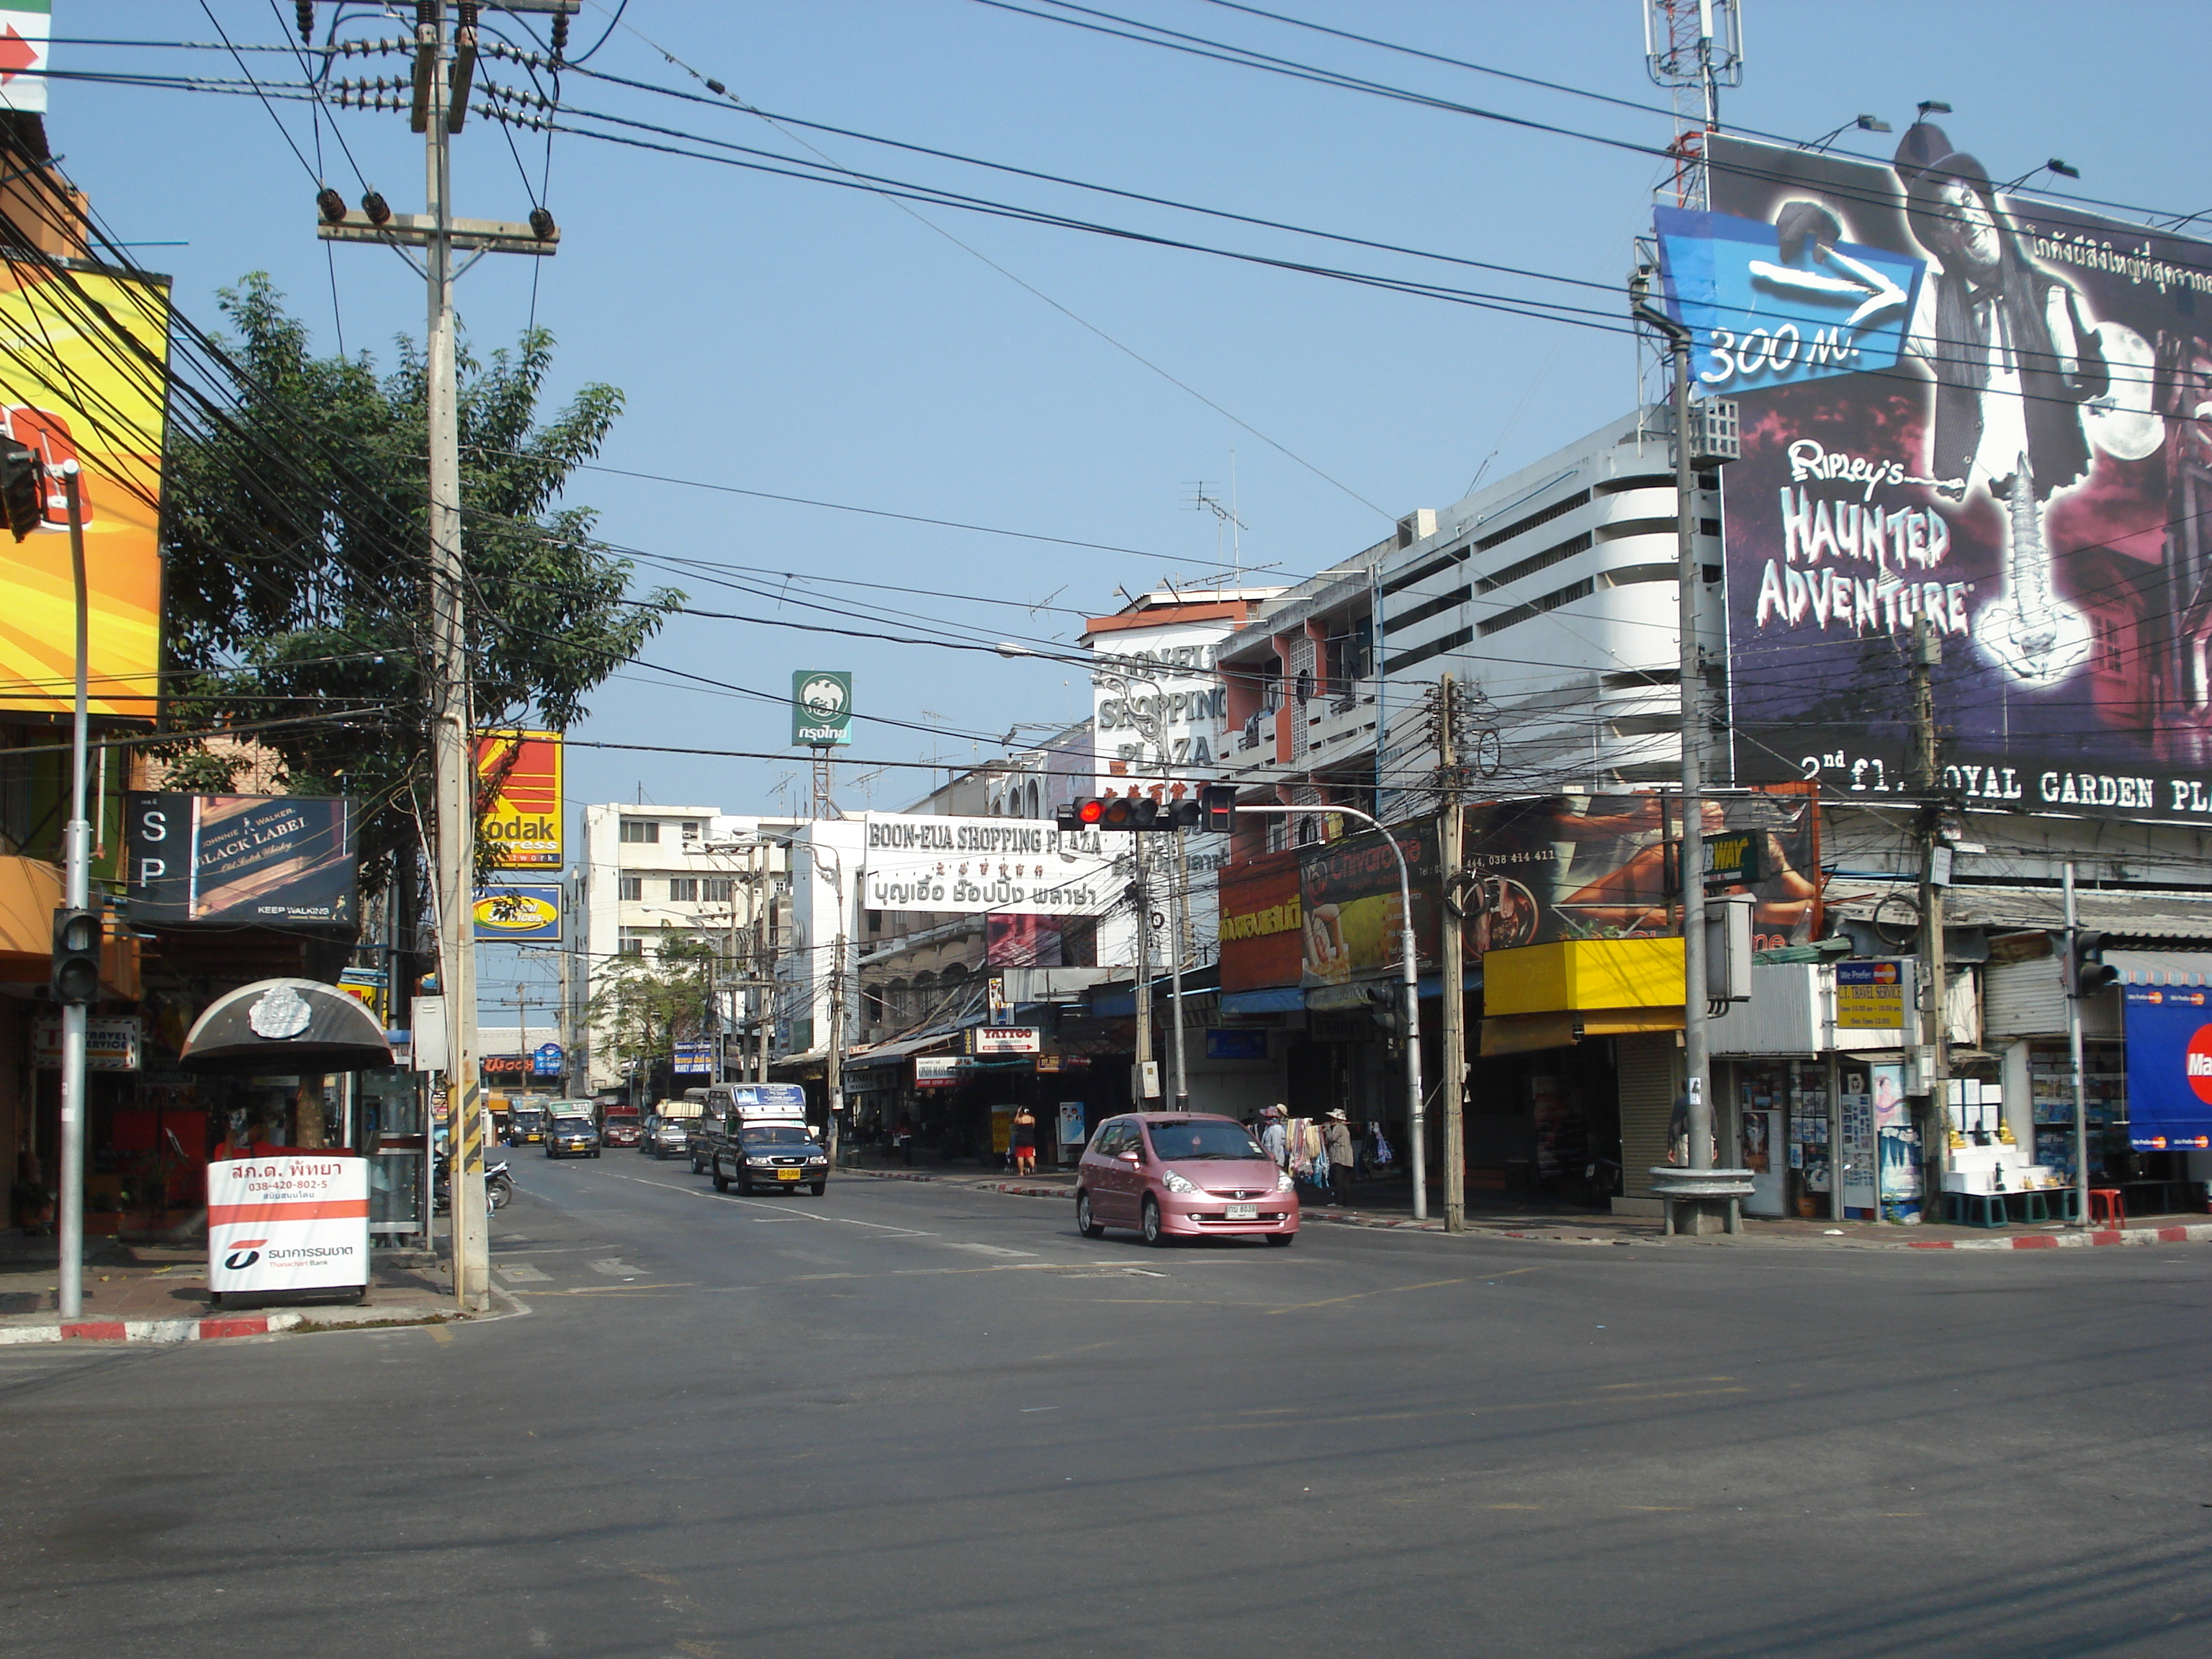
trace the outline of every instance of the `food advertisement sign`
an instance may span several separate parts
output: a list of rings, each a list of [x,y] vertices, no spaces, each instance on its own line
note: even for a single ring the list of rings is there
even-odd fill
[[[370,1277],[367,1160],[356,1156],[302,1152],[218,1161],[208,1165],[209,1289],[217,1294],[365,1286]]]
[[[168,926],[346,927],[357,921],[357,874],[351,803],[343,798],[212,796],[131,792],[126,798],[127,884],[132,921]]]
[[[491,868],[558,870],[563,862],[562,832],[563,747],[559,733],[511,731],[479,732],[475,739],[479,794],[479,837],[494,849]]]
[[[1424,966],[1436,963],[1441,938],[1437,834],[1434,822],[1395,826],[1389,832],[1399,847],[1397,856],[1382,834],[1370,832],[1338,842],[1301,849],[1302,983],[1310,988],[1400,973],[1402,963],[1401,933],[1406,922],[1398,857],[1402,854],[1410,879],[1413,908],[1412,922],[1417,957]]]
[[[562,893],[558,884],[505,884],[477,892],[472,902],[473,937],[476,940],[514,943],[557,942],[562,938]]]
[[[1298,851],[1294,849],[1267,854],[1222,869],[1218,878],[1220,986],[1224,993],[1300,984],[1304,951],[1303,900]]]
[[[1723,474],[1731,732],[1737,781],[1816,779],[1829,799],[1878,800],[1906,791],[1911,764],[1908,647],[1917,629],[1930,637],[1945,793],[1983,808],[2208,822],[2212,812],[2212,681],[2203,672],[2212,618],[2212,245],[1996,189],[1969,132],[1923,121],[1904,134],[1888,165],[1720,137],[1710,144],[1711,215],[1663,212],[1658,228],[1670,307],[1694,331],[1700,392],[1738,400],[1743,454]]]
[[[1468,807],[1463,842],[1464,877],[1460,878],[1466,956],[1477,962],[1489,951],[1577,939],[1654,937],[1678,933],[1680,895],[1672,877],[1681,836],[1679,809],[1651,792],[1620,794],[1559,796]],[[1794,790],[1705,803],[1705,842],[1714,854],[1729,848],[1736,870],[1755,869],[1759,879],[1748,884],[1726,880],[1727,865],[1714,858],[1706,890],[1715,896],[1747,891],[1754,895],[1754,948],[1769,950],[1812,939],[1819,896],[1818,815],[1813,794]]]
[[[1049,821],[869,813],[865,824],[864,907],[876,910],[1096,916],[1111,907],[1125,884],[1114,879],[1114,855],[1097,830],[1062,835]]]
[[[87,572],[88,708],[93,718],[153,720],[160,712],[162,565],[157,535],[162,493],[169,313],[167,281],[69,270],[35,259],[0,263],[0,438],[30,450],[47,470],[39,523],[22,541],[0,533],[0,588],[8,595],[8,615],[0,628],[0,709],[65,716],[73,706],[75,592],[64,464],[76,461]],[[43,107],[44,75],[18,75],[0,91],[0,106]]]

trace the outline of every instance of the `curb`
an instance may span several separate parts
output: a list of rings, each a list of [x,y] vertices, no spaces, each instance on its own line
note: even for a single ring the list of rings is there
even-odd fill
[[[301,1322],[305,1315],[286,1312],[264,1315],[213,1316],[200,1319],[94,1321],[0,1328],[0,1346],[47,1343],[72,1340],[164,1345],[270,1334],[288,1330]]]
[[[2177,1243],[2212,1242],[2212,1224],[2186,1224],[2148,1228],[2119,1229],[2056,1234],[2043,1234],[1985,1240],[1911,1242],[1904,1248],[1920,1250],[1992,1250],[2106,1247],[2142,1247]]]
[[[2104,1247],[2141,1247],[2190,1243],[2212,1243],[2212,1223],[2044,1234],[1984,1239],[1909,1241],[1852,1237],[1833,1241],[1781,1236],[1754,1237],[1740,1235],[1729,1243],[1746,1243],[1789,1248],[1833,1248],[1896,1251],[1999,1251]],[[957,1184],[967,1189],[1027,1196],[1073,1199],[1073,1188],[975,1180],[914,1171],[855,1170],[842,1172],[867,1178]],[[1301,1221],[1374,1230],[1443,1233],[1441,1219],[1395,1219],[1373,1214],[1306,1207]],[[1656,1234],[1622,1237],[1568,1237],[1521,1227],[1475,1226],[1461,1235],[1546,1243],[1661,1244],[1676,1242]],[[1704,1238],[1694,1242],[1713,1243],[1722,1241]]]

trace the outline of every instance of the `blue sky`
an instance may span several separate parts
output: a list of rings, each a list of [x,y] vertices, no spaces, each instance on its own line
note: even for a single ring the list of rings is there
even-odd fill
[[[461,285],[463,321],[479,349],[510,341],[532,313],[558,335],[558,387],[610,380],[629,401],[604,459],[611,466],[1140,550],[1092,552],[586,472],[575,483],[610,540],[660,554],[921,589],[873,600],[996,636],[1064,641],[1117,596],[1212,564],[1216,524],[1185,504],[1194,482],[1237,493],[1247,560],[1301,574],[1378,539],[1396,514],[1456,500],[1481,466],[1499,475],[1621,412],[1634,397],[1633,354],[1620,336],[934,207],[920,210],[945,234],[878,197],[560,136],[545,196],[564,233],[556,259],[487,258]],[[635,0],[590,68],[700,92],[647,39],[762,110],[1262,216],[1614,285],[1649,212],[1658,164],[1647,155],[1201,61],[960,0]],[[2212,25],[2203,3],[2142,1],[2087,18],[2077,6],[1747,3],[1746,84],[1722,101],[1724,124],[1808,138],[1869,111],[1904,129],[1922,98],[1951,102],[1948,131],[2004,179],[2057,155],[2081,169],[2082,193],[2182,213],[2212,205],[2193,110]],[[326,347],[335,345],[331,269],[313,233],[313,180],[253,99],[56,82],[47,123],[53,147],[111,224],[173,276],[179,306],[212,324],[218,286],[267,270]],[[947,729],[943,736],[860,721],[854,755],[958,763],[987,751],[970,737],[1082,714],[1085,689],[1065,668],[982,654],[792,634],[772,604],[647,568],[642,581],[678,580],[705,609],[757,611],[770,626],[684,619],[650,647],[650,661],[779,694],[796,667],[852,667],[859,711]],[[1540,7],[1279,0],[1285,12],[1655,106],[1631,0],[1562,0]],[[1126,15],[1532,119],[1648,145],[1667,142],[1668,120],[1290,29],[1194,0],[1107,0]],[[1212,222],[808,133],[836,162],[1164,235],[1618,310],[1613,292],[1541,286]],[[578,738],[778,750],[789,738],[785,709],[635,669],[602,690]],[[773,809],[793,764],[573,750],[569,797]],[[422,329],[422,289],[388,252],[337,249],[336,305],[347,345],[388,358],[392,335]],[[795,130],[571,75],[563,94],[576,106],[804,156]],[[190,0],[55,0],[56,36],[210,41],[215,27]],[[348,112],[335,118],[364,173],[403,211],[421,208],[421,145],[400,115]],[[455,142],[458,211],[519,219],[531,202],[502,133],[474,118]],[[58,45],[57,67],[236,75],[220,54]],[[262,0],[210,0],[234,41],[284,41],[294,8]],[[843,792],[848,806],[903,805],[929,775],[893,772]],[[360,189],[325,124],[325,172],[350,198]],[[312,163],[314,132],[303,105],[275,109]],[[571,52],[599,38],[610,10],[588,0]],[[257,74],[296,79],[289,59],[251,54]],[[544,139],[516,135],[534,182]],[[344,73],[394,73],[391,59],[352,61]],[[399,19],[343,33],[399,34]],[[817,580],[792,590],[843,605]]]

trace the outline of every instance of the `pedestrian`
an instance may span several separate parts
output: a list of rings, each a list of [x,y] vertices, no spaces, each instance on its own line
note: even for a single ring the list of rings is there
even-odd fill
[[[1026,1176],[1035,1175],[1036,1121],[1030,1108],[1024,1104],[1018,1107],[1011,1125],[1010,1146],[1017,1174]]]
[[[1279,1168],[1287,1168],[1289,1158],[1288,1136],[1285,1125],[1286,1108],[1279,1103],[1263,1112],[1263,1126],[1260,1137],[1262,1148]]]
[[[1353,1144],[1346,1112],[1340,1108],[1328,1113],[1322,1133],[1328,1158],[1332,1206],[1341,1206],[1349,1201],[1355,1161]]]
[[[902,1115],[897,1121],[894,1135],[895,1145],[904,1164],[910,1167],[914,1163],[913,1134],[910,1121]]]

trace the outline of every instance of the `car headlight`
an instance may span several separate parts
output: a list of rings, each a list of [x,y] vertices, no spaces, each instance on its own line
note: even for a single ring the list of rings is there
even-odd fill
[[[1161,1182],[1170,1193],[1185,1194],[1198,1191],[1196,1185],[1171,1169],[1164,1173]]]
[[[1287,1171],[1279,1170],[1275,1190],[1279,1193],[1282,1192],[1295,1191],[1295,1182]]]
[[[746,1159],[749,1167],[765,1168],[773,1166],[774,1160],[770,1158],[754,1158]]]

